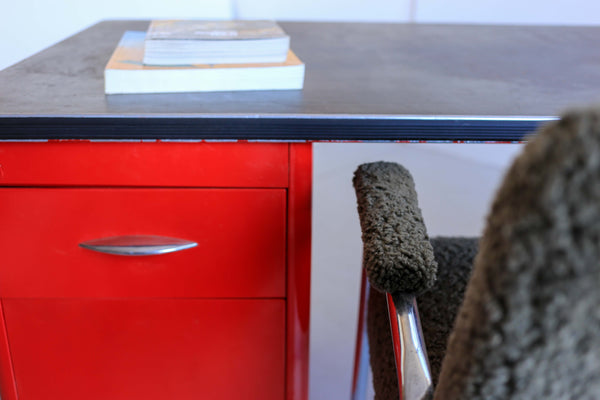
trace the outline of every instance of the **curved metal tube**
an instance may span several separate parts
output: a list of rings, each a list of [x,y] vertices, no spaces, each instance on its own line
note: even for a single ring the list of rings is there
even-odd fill
[[[143,256],[163,254],[188,249],[197,246],[196,242],[175,238],[151,235],[126,235],[121,236],[102,238],[83,242],[79,244],[80,247],[97,252],[116,255],[137,256]]]
[[[420,322],[415,297],[392,296],[388,293],[387,298],[395,357],[401,396],[402,400],[420,400],[431,399],[433,392],[433,388],[427,355]]]

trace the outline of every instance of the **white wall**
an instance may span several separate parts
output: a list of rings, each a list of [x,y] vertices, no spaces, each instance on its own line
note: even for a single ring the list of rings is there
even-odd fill
[[[383,159],[401,162],[411,170],[415,179],[422,209],[431,235],[478,235],[481,230],[489,201],[507,165],[521,146],[516,145],[390,144],[316,144],[314,148],[314,188],[313,269],[311,345],[311,400],[345,399],[349,397],[355,333],[358,284],[360,273],[360,233],[351,183],[352,174],[358,163]],[[282,20],[384,21],[552,24],[600,24],[600,3],[592,0],[269,0],[117,0],[88,1],[82,0],[0,0],[0,69],[36,52],[101,19],[116,18],[272,18]]]
[[[600,2],[592,0],[532,0],[526,1],[508,0],[418,0],[415,12],[415,22],[437,22],[499,24],[548,24],[595,25],[600,22]]]
[[[228,19],[233,14],[229,0],[137,0],[102,0],[98,1],[80,0],[0,0],[0,15],[2,22],[0,26],[0,70],[53,44],[103,19],[151,19],[157,16],[168,18],[213,18]]]
[[[408,21],[410,17],[410,0],[258,0],[234,0],[234,9],[238,18],[274,18],[279,20],[348,21],[388,21],[393,22]]]

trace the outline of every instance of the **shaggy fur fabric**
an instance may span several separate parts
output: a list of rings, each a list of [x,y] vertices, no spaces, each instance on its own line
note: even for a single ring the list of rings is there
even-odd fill
[[[472,268],[474,258],[477,251],[478,240],[474,238],[453,238],[440,237],[431,239],[436,260],[438,265],[437,279],[433,287],[417,298],[422,327],[429,359],[433,384],[437,382],[441,363],[445,353],[448,338],[455,318],[463,298],[464,293]],[[370,359],[376,400],[398,400],[398,386],[385,295],[373,290],[369,298],[367,323],[370,351]]]
[[[448,340],[452,330],[455,318],[462,303],[466,287],[472,271],[474,261],[478,248],[478,238],[470,238],[438,237],[431,239],[436,260],[438,264],[438,277],[433,287],[417,298],[423,333],[430,365],[431,374],[433,383],[437,384],[442,362],[445,354]]]
[[[420,293],[430,288],[435,280],[437,267],[421,213],[417,203],[417,197],[411,175],[406,169],[395,163],[378,162],[362,165],[356,170],[353,182],[357,196],[358,210],[361,224],[364,247],[363,255],[365,268],[371,285],[380,291],[413,295]]]
[[[600,111],[571,112],[561,120],[545,127],[530,141],[508,172],[493,204],[471,279],[448,346],[435,396],[436,400],[473,399],[600,399]]]

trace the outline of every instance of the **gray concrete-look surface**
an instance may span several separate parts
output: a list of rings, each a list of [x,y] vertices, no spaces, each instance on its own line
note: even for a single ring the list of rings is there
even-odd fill
[[[147,21],[104,21],[0,73],[0,139],[88,138],[117,140],[127,138],[211,139],[342,140],[518,140],[542,121],[555,117],[567,107],[600,100],[600,61],[591,50],[600,46],[600,27],[493,26],[350,23],[281,23],[291,37],[291,47],[307,65],[304,90],[104,96],[103,69],[124,30],[145,30]]]

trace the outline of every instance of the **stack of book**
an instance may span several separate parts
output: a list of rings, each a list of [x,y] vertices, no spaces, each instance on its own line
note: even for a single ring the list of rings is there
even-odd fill
[[[105,94],[134,93],[165,93],[219,91],[303,89],[305,66],[291,50],[289,37],[274,21],[219,21],[166,20],[152,22],[146,32],[126,31],[105,68]]]

